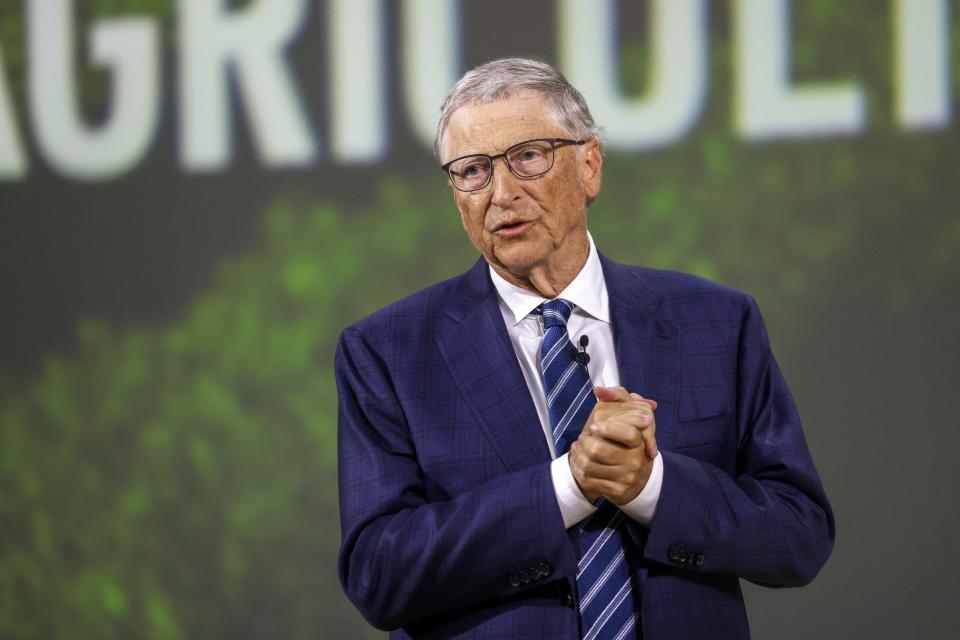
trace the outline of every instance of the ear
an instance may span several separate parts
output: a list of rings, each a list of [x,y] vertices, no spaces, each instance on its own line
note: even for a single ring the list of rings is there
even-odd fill
[[[587,197],[590,199],[596,198],[600,190],[603,159],[599,143],[595,138],[587,142],[581,149],[580,170],[581,178]]]

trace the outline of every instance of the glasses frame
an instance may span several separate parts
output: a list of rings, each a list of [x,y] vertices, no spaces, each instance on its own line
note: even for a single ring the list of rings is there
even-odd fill
[[[461,192],[469,193],[484,189],[491,183],[495,167],[495,160],[502,157],[504,162],[511,174],[522,180],[537,179],[550,171],[555,163],[555,151],[558,146],[571,145],[581,146],[589,140],[577,140],[553,137],[555,138],[539,138],[523,141],[510,146],[504,152],[493,155],[474,153],[458,157],[444,164],[440,167],[447,175],[452,185]],[[535,142],[548,142],[551,146],[551,163],[543,172],[530,176],[518,174],[511,165],[506,156],[516,148]],[[453,164],[461,160],[476,157],[487,158],[490,164],[490,171],[484,184],[472,189],[464,189],[458,186],[450,169]]]

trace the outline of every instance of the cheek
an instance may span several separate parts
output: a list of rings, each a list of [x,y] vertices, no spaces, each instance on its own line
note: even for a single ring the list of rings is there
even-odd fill
[[[483,212],[477,207],[471,207],[468,203],[458,202],[461,219],[464,229],[471,241],[476,244],[481,240],[483,229]]]
[[[540,200],[551,211],[546,218],[549,227],[556,229],[564,229],[577,223],[582,216],[585,200],[585,196],[582,189],[574,183],[563,184],[558,181],[551,184],[549,189],[544,192]]]
[[[564,213],[564,222],[570,225],[574,225],[579,224],[584,215],[585,204],[586,200],[586,193],[578,179],[578,175],[570,175],[567,182],[558,191],[555,195],[560,206],[560,210]]]

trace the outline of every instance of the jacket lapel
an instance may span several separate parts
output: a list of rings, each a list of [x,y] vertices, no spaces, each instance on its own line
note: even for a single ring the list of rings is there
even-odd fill
[[[656,417],[658,446],[670,450],[674,445],[679,402],[682,333],[679,324],[672,320],[658,318],[655,314],[661,293],[640,275],[645,273],[618,264],[600,255],[610,302],[611,319],[621,383],[627,390],[657,401]]]
[[[551,455],[537,413],[509,338],[499,307],[496,291],[489,277],[486,261],[480,259],[466,275],[461,297],[447,311],[448,321],[440,330],[436,343],[462,397],[479,421],[487,437],[508,471],[520,470],[538,462],[550,461]]]

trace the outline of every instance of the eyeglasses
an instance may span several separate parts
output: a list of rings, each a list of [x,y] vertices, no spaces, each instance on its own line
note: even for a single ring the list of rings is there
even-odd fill
[[[585,144],[587,140],[576,140],[557,138],[543,138],[521,142],[508,148],[502,153],[494,155],[473,154],[457,158],[441,166],[448,175],[454,187],[463,192],[470,192],[485,188],[491,181],[493,173],[493,162],[498,158],[504,158],[509,171],[521,179],[532,179],[543,175],[551,169],[554,163],[554,151],[556,147],[571,144],[579,146]]]

